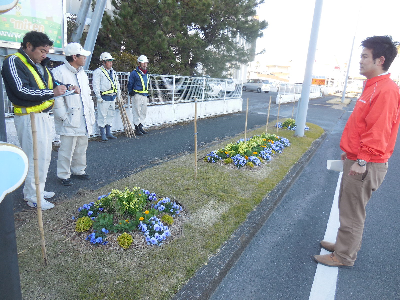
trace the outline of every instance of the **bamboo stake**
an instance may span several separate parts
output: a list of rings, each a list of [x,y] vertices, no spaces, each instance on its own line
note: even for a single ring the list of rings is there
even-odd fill
[[[35,182],[37,202],[38,224],[41,238],[42,254],[44,262],[44,265],[47,265],[47,258],[45,242],[44,231],[43,225],[41,199],[40,187],[39,172],[38,160],[37,137],[37,132],[35,118],[35,113],[31,112],[30,115],[33,143],[33,152],[34,170]]]
[[[197,98],[195,98],[195,108],[194,125],[194,140],[195,158],[195,180],[197,177]]]
[[[279,119],[280,107],[280,102],[278,106],[277,121],[277,125],[276,123],[277,127],[276,125],[277,129],[277,134],[279,129],[278,124]]]
[[[120,111],[121,117],[122,122],[124,127],[125,135],[130,138],[133,136],[136,138],[136,136],[131,124],[131,123],[125,109],[124,104],[122,100],[122,98],[118,98],[117,101],[118,106]]]
[[[247,128],[248,112],[248,108],[249,98],[247,98],[247,103],[246,112],[245,127],[245,132],[244,139],[246,142],[247,134]]]
[[[270,113],[271,99],[273,97],[270,96],[269,104],[268,109],[267,119],[266,128],[266,134],[268,130],[269,117]]]

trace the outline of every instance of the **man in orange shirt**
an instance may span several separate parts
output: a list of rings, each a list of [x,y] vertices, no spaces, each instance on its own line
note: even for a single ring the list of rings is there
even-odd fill
[[[357,101],[356,105],[345,126],[339,147],[344,151],[341,156],[343,163],[343,172],[340,189],[339,200],[339,216],[340,224],[335,243],[321,241],[321,246],[325,249],[334,253],[325,255],[315,255],[314,259],[321,264],[334,267],[349,267],[353,266],[361,246],[364,224],[366,215],[365,208],[372,194],[382,183],[386,174],[388,166],[388,160],[393,152],[399,127],[400,99],[399,87],[390,79],[389,68],[397,54],[397,42],[393,42],[390,36],[374,36],[362,41],[363,49],[360,62],[360,74],[367,78],[361,97]]]

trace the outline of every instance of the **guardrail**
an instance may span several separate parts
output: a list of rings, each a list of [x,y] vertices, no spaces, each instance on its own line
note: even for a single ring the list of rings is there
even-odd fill
[[[285,83],[287,84],[279,84],[278,87],[278,94],[284,95],[289,94],[301,94],[302,90],[302,84],[291,84]],[[311,85],[310,92],[311,93],[316,93],[320,92],[321,88],[320,86]]]
[[[204,77],[195,77],[172,75],[164,75],[150,74],[149,96],[149,106],[154,105],[174,104],[178,103],[193,102],[197,99],[199,101],[225,100],[242,98],[242,81],[231,79],[223,79]],[[130,72],[117,72],[123,97],[129,101],[129,97],[127,97],[127,86]],[[3,91],[4,107],[6,116],[13,116],[13,105],[8,99],[2,79],[0,84],[3,84]],[[92,75],[93,71],[86,71],[89,78],[90,86],[92,90]]]
[[[275,100],[275,103],[282,103],[293,102],[298,101],[301,95],[302,91],[302,84],[290,84],[287,83],[283,84],[279,84],[277,87],[277,91],[278,93]],[[310,98],[314,98],[321,97],[322,93],[321,86],[319,86],[311,85],[310,90],[310,95],[309,93]]]

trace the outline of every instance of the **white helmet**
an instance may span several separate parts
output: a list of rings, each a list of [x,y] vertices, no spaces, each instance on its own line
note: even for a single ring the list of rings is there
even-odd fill
[[[148,59],[145,55],[141,55],[139,56],[137,61],[140,63],[148,63]]]
[[[100,57],[100,61],[113,60],[115,59],[111,56],[111,54],[107,52],[105,52],[101,54]]]

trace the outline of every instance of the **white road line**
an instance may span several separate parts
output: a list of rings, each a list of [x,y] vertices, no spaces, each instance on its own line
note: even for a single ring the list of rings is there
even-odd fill
[[[318,263],[314,279],[310,294],[309,300],[334,300],[335,296],[337,279],[338,273],[338,268],[333,267],[329,267],[319,264]],[[324,238],[324,240],[328,241],[335,242],[336,238],[337,231],[339,227],[339,218],[338,201],[340,185],[342,174],[342,172],[340,172],[332,206]],[[329,252],[323,249],[322,248],[320,254],[327,254],[331,252]]]

